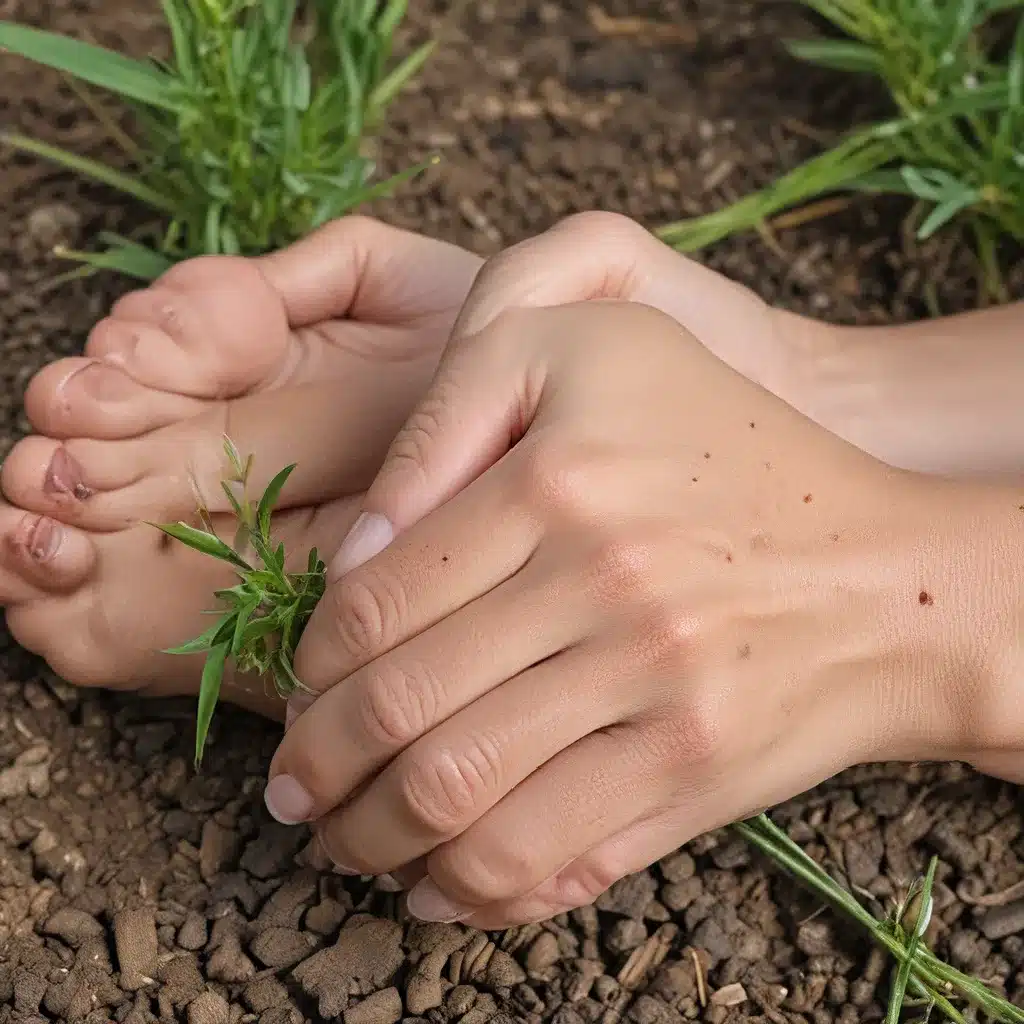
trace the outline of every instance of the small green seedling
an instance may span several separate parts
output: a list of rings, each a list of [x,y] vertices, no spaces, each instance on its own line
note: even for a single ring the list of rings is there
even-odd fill
[[[975,240],[986,295],[1004,301],[1007,297],[998,260],[1001,239],[1024,240],[1024,17],[1019,17],[1014,32],[1013,13],[1024,8],[1022,0],[804,0],[803,4],[828,21],[843,37],[790,42],[789,51],[798,59],[831,69],[882,81],[889,94],[893,113],[889,120],[856,129],[832,149],[791,171],[763,190],[708,215],[666,226],[659,233],[662,239],[682,251],[695,251],[737,233],[760,227],[785,210],[839,192],[901,195],[913,201],[917,237],[923,240],[950,226],[967,227]]]
[[[214,594],[227,608],[217,613],[218,621],[198,638],[165,652],[184,656],[207,652],[198,704],[195,751],[195,765],[199,768],[227,665],[232,662],[239,671],[271,680],[283,699],[302,686],[292,667],[297,644],[325,588],[326,568],[315,548],[308,553],[305,572],[287,572],[284,544],[275,545],[271,532],[271,514],[295,465],[287,467],[273,478],[258,502],[249,497],[252,455],[243,462],[234,444],[225,437],[224,446],[231,472],[221,484],[238,523],[233,546],[218,537],[211,516],[200,498],[197,513],[204,529],[181,523],[157,526],[162,532],[200,552],[229,564],[239,577],[239,584]]]
[[[98,238],[107,248],[99,253],[62,252],[83,264],[71,277],[106,269],[151,281],[177,260],[204,254],[260,255],[292,243],[316,228],[387,192],[428,165],[424,163],[377,183],[370,144],[392,100],[420,70],[435,46],[429,40],[400,62],[392,61],[393,35],[406,14],[407,0],[312,0],[304,6],[307,20],[300,19],[296,0],[160,0],[173,49],[169,63],[136,59],[83,41],[0,20],[0,49],[62,71],[123,154],[126,171],[14,132],[0,130],[0,143],[45,159],[118,190],[157,212],[160,221],[151,246],[106,232]],[[95,86],[126,101],[136,117],[129,132],[86,89]]]

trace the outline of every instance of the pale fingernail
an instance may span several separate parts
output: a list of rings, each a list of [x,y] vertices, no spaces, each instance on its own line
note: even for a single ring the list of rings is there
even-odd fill
[[[36,562],[43,563],[50,561],[56,554],[64,540],[64,532],[60,524],[46,517],[39,516],[28,531],[27,548],[30,555]]]
[[[388,518],[378,513],[363,512],[356,521],[331,563],[329,571],[330,580],[335,581],[362,565],[383,551],[394,540],[394,530]]]
[[[467,907],[449,899],[430,878],[424,878],[409,893],[407,899],[407,907],[411,915],[424,922],[445,923],[455,923],[469,917],[475,912],[476,908]]]
[[[89,396],[103,402],[117,403],[136,396],[140,391],[139,386],[121,370],[115,367],[96,362],[85,367],[79,372],[77,381]]]
[[[315,702],[316,696],[309,694],[300,691],[293,693],[289,698],[286,706],[285,733],[289,730],[297,719]]]
[[[294,825],[307,821],[314,807],[314,799],[296,779],[289,775],[279,775],[269,781],[264,794],[265,804],[271,816],[281,824]]]

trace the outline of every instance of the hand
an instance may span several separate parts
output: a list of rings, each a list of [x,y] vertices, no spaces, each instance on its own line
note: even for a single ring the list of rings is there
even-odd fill
[[[409,896],[413,914],[496,929],[591,902],[606,887],[700,833],[775,804],[863,760],[948,756],[954,745],[949,709],[989,691],[994,680],[963,639],[963,606],[982,616],[1003,598],[973,588],[967,606],[958,602],[969,580],[984,580],[998,562],[989,548],[971,544],[980,509],[1006,519],[1006,493],[989,506],[958,486],[892,471],[835,438],[726,367],[680,328],[647,308],[608,302],[497,314],[471,295],[430,392],[400,434],[364,505],[367,514],[336,556],[330,588],[304,638],[296,670],[322,697],[294,723],[273,761],[267,802],[284,821],[314,820],[323,846],[339,867],[362,873],[385,872],[423,857],[428,875]]]

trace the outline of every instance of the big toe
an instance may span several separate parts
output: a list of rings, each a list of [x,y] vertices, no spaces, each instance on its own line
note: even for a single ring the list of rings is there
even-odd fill
[[[83,358],[61,360],[44,369],[31,382],[24,402],[34,428],[55,437],[86,437],[113,439],[136,436],[198,413],[206,400],[240,396],[275,376],[288,357],[289,331],[284,303],[253,261],[232,257],[203,257],[177,265],[150,287],[125,296],[91,332]]]

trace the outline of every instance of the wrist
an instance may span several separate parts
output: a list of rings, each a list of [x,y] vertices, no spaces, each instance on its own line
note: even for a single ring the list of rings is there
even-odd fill
[[[1007,774],[999,766],[1019,764],[1024,748],[1024,694],[1021,634],[1024,593],[1024,518],[1019,487],[916,477],[905,478],[913,494],[905,507],[911,532],[899,574],[905,577],[903,609],[889,609],[902,635],[901,665],[888,708],[879,709],[893,721],[903,718],[895,754],[901,760],[964,761],[993,774]]]

